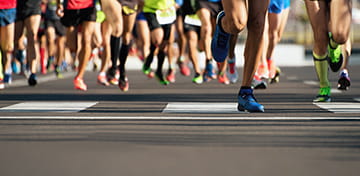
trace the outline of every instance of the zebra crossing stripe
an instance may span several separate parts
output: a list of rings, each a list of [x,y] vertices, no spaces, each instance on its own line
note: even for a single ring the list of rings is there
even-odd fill
[[[6,107],[0,108],[0,112],[78,112],[85,109],[95,105],[99,102],[21,102],[23,103],[19,103],[12,105]]]
[[[331,102],[327,103],[313,103],[317,106],[323,109],[325,109],[331,112],[336,113],[360,113],[360,103],[356,102]]]
[[[248,112],[239,112],[237,109],[237,103],[219,103],[199,102],[194,103],[184,102],[169,102],[162,112],[165,113],[184,113],[205,114],[210,114],[208,113],[221,114],[246,113]]]

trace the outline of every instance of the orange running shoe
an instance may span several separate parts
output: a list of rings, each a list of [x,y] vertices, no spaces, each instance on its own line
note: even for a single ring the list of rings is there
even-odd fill
[[[276,73],[276,68],[277,70],[275,63],[276,62],[272,59],[268,59],[267,61],[269,73],[269,77],[270,79],[275,77]]]
[[[267,63],[263,63],[259,64],[259,65],[255,74],[255,76],[261,79],[268,79],[269,77],[269,71]]]
[[[109,86],[110,84],[107,80],[106,75],[104,74],[99,74],[97,78],[97,83],[104,86]]]
[[[129,82],[127,77],[125,77],[123,81],[120,77],[119,81],[118,86],[120,89],[121,90],[125,92],[127,92],[129,89]]]
[[[190,76],[191,72],[189,68],[185,62],[183,61],[178,61],[177,63],[179,67],[180,71],[181,74],[185,76]]]
[[[176,82],[175,81],[175,70],[173,69],[169,69],[167,74],[166,79],[167,80],[172,83]]]
[[[74,84],[74,88],[80,90],[85,91],[87,90],[87,86],[84,82],[82,78],[76,77],[75,78],[73,81]]]
[[[218,82],[223,84],[228,85],[230,82],[228,78],[227,77],[226,73],[219,73],[218,76]]]

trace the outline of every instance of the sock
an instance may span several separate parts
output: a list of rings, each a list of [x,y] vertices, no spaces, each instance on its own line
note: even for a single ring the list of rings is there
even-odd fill
[[[40,48],[40,59],[41,69],[44,70],[46,69],[45,58],[45,48]]]
[[[320,83],[320,88],[329,87],[330,85],[328,78],[328,67],[327,54],[326,54],[322,56],[318,55],[313,52],[313,56],[315,68],[316,73]]]
[[[122,44],[120,51],[119,59],[120,63],[119,67],[120,73],[120,78],[122,78],[122,81],[125,77],[125,65],[128,55],[130,47],[130,45]]]
[[[241,86],[240,90],[238,94],[238,96],[240,96],[244,94],[252,94],[253,93],[253,89],[251,87],[245,86]]]
[[[157,75],[160,75],[158,76],[162,75],[162,71],[163,65],[165,59],[165,55],[164,51],[160,50],[158,54],[158,62],[157,71],[156,70]]]
[[[150,52],[146,59],[145,58],[145,62],[144,64],[147,68],[150,67],[150,66],[153,60],[154,54],[154,53],[157,47],[153,44],[151,44],[150,48]]]
[[[111,70],[115,72],[117,65],[117,59],[119,55],[120,43],[121,38],[119,37],[111,36],[110,42],[111,58],[111,64],[112,62]]]

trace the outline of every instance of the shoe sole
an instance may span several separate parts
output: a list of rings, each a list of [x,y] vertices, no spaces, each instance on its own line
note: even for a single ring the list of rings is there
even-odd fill
[[[338,81],[338,89],[341,90],[348,90],[351,84],[350,81],[345,78],[340,78]]]

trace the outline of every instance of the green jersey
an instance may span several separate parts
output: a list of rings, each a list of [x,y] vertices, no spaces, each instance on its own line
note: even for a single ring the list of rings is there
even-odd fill
[[[173,0],[144,0],[144,3],[143,12],[148,13],[155,13],[157,9],[158,10],[165,10],[170,8],[174,6],[175,5],[175,1]]]

